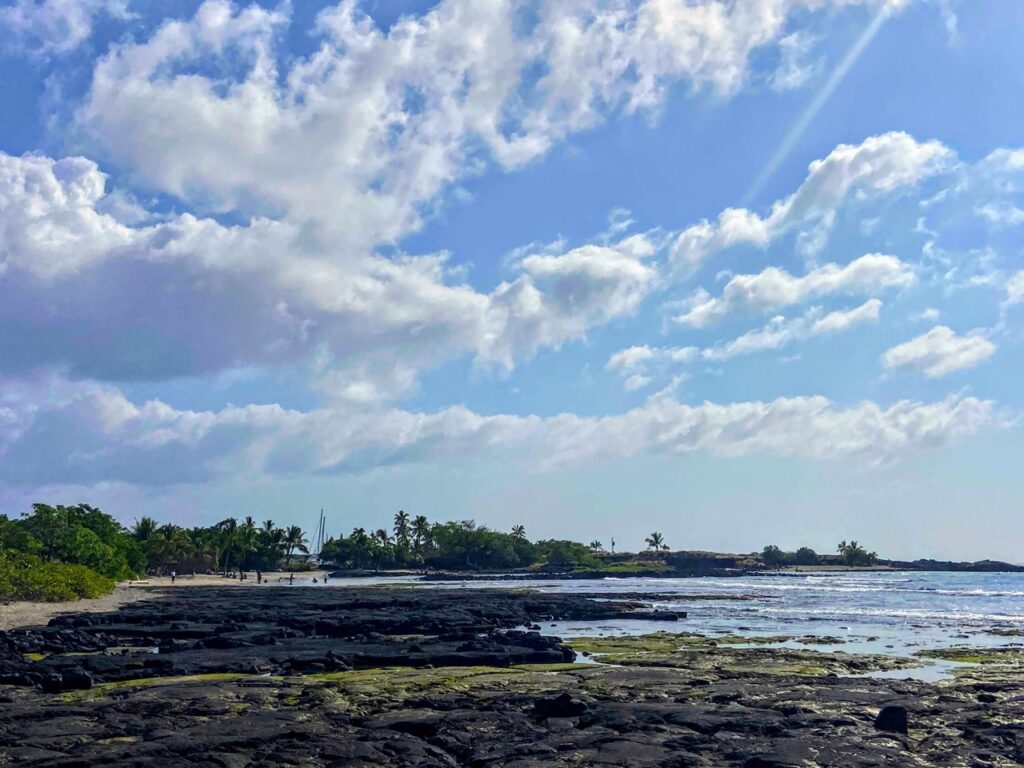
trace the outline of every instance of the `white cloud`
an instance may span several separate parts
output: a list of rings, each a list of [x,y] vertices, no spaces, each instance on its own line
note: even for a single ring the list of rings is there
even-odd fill
[[[615,352],[609,359],[605,366],[606,370],[612,371],[631,372],[656,356],[661,351],[645,345],[631,347]]]
[[[864,322],[873,321],[878,319],[882,302],[877,299],[870,299],[858,307],[847,311],[832,311],[814,322],[810,329],[811,335],[822,335],[841,332]]]
[[[877,299],[871,299],[850,310],[838,310],[825,314],[820,307],[814,307],[799,317],[788,319],[781,316],[774,317],[763,327],[745,333],[733,340],[702,349],[694,346],[680,347],[666,347],[634,346],[612,353],[604,368],[620,376],[627,391],[632,391],[645,387],[654,381],[654,373],[664,373],[667,369],[699,360],[718,362],[762,351],[780,349],[792,343],[810,338],[843,332],[860,324],[877,320],[883,303]]]
[[[838,310],[823,315],[820,308],[813,308],[802,316],[788,320],[780,316],[773,318],[763,327],[746,333],[731,341],[703,350],[701,354],[704,359],[720,361],[765,350],[780,349],[796,341],[842,332],[862,323],[878,320],[882,303],[879,299],[871,299],[851,310]]]
[[[836,264],[826,264],[800,277],[795,277],[777,267],[770,267],[757,274],[735,276],[729,280],[719,297],[712,297],[702,290],[692,296],[685,311],[673,318],[676,323],[696,328],[705,327],[735,312],[751,312],[758,313],[775,310],[811,299],[838,293],[843,294],[870,293],[889,287],[904,287],[914,283],[916,277],[911,267],[893,256],[882,254],[867,254],[842,267]]]
[[[543,2],[529,15],[513,0],[443,0],[424,15],[405,15],[385,31],[349,0],[321,12],[318,23],[319,47],[308,57],[290,61],[279,53],[275,42],[291,22],[287,13],[206,0],[190,20],[167,22],[146,41],[118,46],[97,65],[80,121],[110,155],[144,181],[195,204],[314,220],[342,239],[344,250],[394,242],[418,227],[441,192],[491,158],[505,168],[520,168],[575,132],[591,127],[613,112],[658,108],[673,82],[730,96],[748,79],[751,53],[792,39],[786,28],[789,17],[828,5],[893,5],[879,0],[776,0],[730,4],[707,0],[684,4],[650,0],[635,2]],[[220,63],[216,77],[197,72],[197,64]]]
[[[623,386],[628,392],[644,388],[654,380],[652,373],[656,370],[660,371],[671,366],[687,363],[697,358],[700,350],[695,346],[681,347],[652,347],[645,345],[626,348],[613,353],[605,365],[605,370],[616,373],[623,378]]]
[[[1006,227],[1024,224],[1024,210],[1014,205],[1007,203],[990,203],[975,206],[975,213],[992,225]]]
[[[463,274],[450,268],[446,254],[387,258],[374,254],[337,260],[334,242],[287,220],[253,219],[247,226],[229,226],[188,214],[130,227],[106,212],[105,175],[85,159],[0,155],[0,317],[9,332],[0,337],[0,369],[23,370],[39,365],[71,366],[76,374],[105,378],[156,377],[214,372],[237,366],[301,362],[316,353],[318,386],[336,396],[350,398],[393,397],[413,390],[418,370],[469,352],[482,364],[511,368],[540,349],[583,338],[591,328],[632,313],[659,282],[652,260],[663,245],[647,235],[630,235],[616,242],[529,254],[508,265],[518,276],[485,293],[466,285]],[[79,344],[82,336],[109,340],[100,346]],[[35,334],[37,344],[23,345],[20,329]]]
[[[97,203],[103,198],[106,178],[94,163],[82,157],[71,157],[56,161],[46,157],[30,155],[15,157],[0,152],[0,272],[10,267],[19,267],[42,277],[74,272],[86,265],[109,256],[132,242],[134,233],[115,219],[96,210]]]
[[[775,71],[769,79],[771,87],[777,91],[788,91],[797,89],[803,86],[820,66],[820,62],[807,63],[807,58],[818,41],[814,36],[805,30],[800,30],[786,36],[779,41],[780,61]]]
[[[15,417],[0,421],[0,479],[13,484],[120,482],[154,486],[206,481],[221,476],[254,478],[295,473],[352,471],[454,455],[511,455],[528,467],[540,468],[639,455],[701,452],[723,457],[762,454],[822,460],[849,456],[873,464],[956,441],[996,423],[992,403],[965,396],[928,404],[900,401],[887,408],[868,402],[842,409],[820,397],[783,398],[770,402],[687,405],[664,393],[621,415],[598,418],[564,414],[547,418],[505,415],[483,416],[457,405],[431,414],[379,408],[336,406],[305,412],[285,409],[275,405],[231,407],[218,411],[182,411],[156,400],[138,406],[109,386],[52,380],[34,388],[5,386],[0,406]]]
[[[897,132],[872,137],[857,145],[839,145],[825,158],[811,163],[805,180],[793,194],[774,203],[768,216],[762,217],[750,210],[730,208],[720,214],[716,224],[705,220],[684,230],[677,238],[672,250],[672,259],[676,269],[685,272],[691,271],[712,254],[738,244],[746,244],[763,248],[781,236],[796,231],[798,235],[798,246],[803,253],[811,255],[818,253],[825,244],[839,207],[854,194],[862,197],[889,194],[901,188],[912,186],[946,168],[954,159],[953,152],[937,141],[919,142],[905,133]]]
[[[128,16],[128,0],[16,0],[11,4],[0,8],[0,46],[10,51],[38,56],[67,53],[77,48],[91,36],[95,17],[101,14],[123,19]]]
[[[934,307],[928,307],[923,310],[911,316],[911,320],[922,322],[937,322],[941,316],[941,311]]]
[[[996,350],[995,344],[977,333],[961,337],[946,326],[936,326],[926,333],[886,351],[882,357],[882,363],[887,370],[910,369],[920,371],[928,378],[938,378],[959,370],[973,368],[991,357]]]
[[[1005,305],[1014,305],[1024,302],[1024,269],[1012,275],[1008,281],[1006,286],[1007,296]]]
[[[657,271],[645,261],[656,252],[657,245],[645,235],[633,235],[611,246],[585,245],[562,254],[533,254],[521,259],[520,266],[525,273],[514,282],[501,284],[491,293],[485,335],[480,344],[481,359],[485,362],[496,362],[509,369],[518,354],[530,355],[541,346],[556,347],[567,341],[583,337],[589,327],[605,323],[614,318],[632,314],[657,284]]]

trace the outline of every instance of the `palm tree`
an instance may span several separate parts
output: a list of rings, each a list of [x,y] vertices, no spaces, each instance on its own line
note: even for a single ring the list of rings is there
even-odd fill
[[[272,520],[267,520],[258,533],[257,569],[271,569],[276,568],[283,553],[285,533],[283,529],[275,526]]]
[[[598,540],[593,540],[589,545],[590,549],[596,552],[602,552],[604,549],[602,542]]]
[[[657,551],[667,550],[667,545],[665,544],[663,535],[659,532],[653,532],[644,540],[649,550]]]
[[[167,524],[159,528],[147,542],[147,553],[152,562],[159,564],[158,570],[162,571],[172,565],[177,569],[180,562],[191,557],[194,551],[192,540],[187,531],[175,525]]]
[[[385,529],[381,528],[374,532],[370,537],[377,555],[377,563],[376,570],[381,571],[384,556],[391,543],[391,539],[388,533]]]
[[[524,540],[526,537],[526,533],[525,526],[520,524],[512,527],[511,534],[515,539],[520,540]]]
[[[151,539],[158,529],[158,524],[153,518],[147,517],[143,517],[137,520],[131,531],[132,536],[138,541],[143,542]]]
[[[210,528],[193,527],[189,533],[191,539],[193,552],[192,571],[196,572],[198,566],[205,570],[216,569],[219,559],[219,545],[215,530]]]
[[[394,525],[393,529],[397,543],[404,548],[409,546],[411,529],[410,526],[410,518],[408,514],[401,510],[394,515]]]
[[[422,515],[417,515],[412,522],[412,528],[414,548],[418,555],[424,546],[429,546],[431,538],[431,526],[427,518]]]
[[[283,543],[285,548],[286,558],[286,563],[290,565],[294,550],[298,549],[305,553],[308,553],[308,542],[300,526],[294,525],[288,528],[284,535]]]
[[[372,541],[363,527],[354,528],[350,537],[355,553],[354,559],[358,568],[364,567],[365,559],[370,553]]]
[[[253,517],[247,516],[242,524],[238,527],[237,536],[240,559],[240,564],[243,570],[247,567],[252,565],[252,561],[259,548],[259,529]]]
[[[219,547],[223,560],[223,574],[227,576],[232,559],[238,548],[238,522],[233,518],[227,518],[216,525],[217,535]]]

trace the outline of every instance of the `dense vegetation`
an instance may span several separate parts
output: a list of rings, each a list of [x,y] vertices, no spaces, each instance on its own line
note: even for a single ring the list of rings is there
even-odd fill
[[[240,523],[231,517],[211,527],[184,528],[170,524],[161,525],[145,516],[129,530],[103,511],[84,504],[72,506],[35,504],[31,512],[14,521],[0,515],[0,599],[57,601],[102,595],[111,591],[116,581],[133,578],[143,573],[194,572],[273,569],[292,566],[295,554],[308,552],[308,542],[300,526],[281,528],[269,520],[258,526],[250,517]]]
[[[794,552],[785,552],[775,545],[769,545],[763,549],[761,555],[764,565],[769,568],[798,565],[807,566],[819,565],[822,561],[818,554],[812,549],[808,547],[802,547]]]
[[[266,571],[290,565],[298,552],[308,553],[308,541],[300,526],[278,527],[271,519],[259,524],[249,516],[241,522],[231,517],[209,527],[195,527],[188,529],[171,524],[160,525],[151,518],[143,517],[133,527],[130,533],[141,549],[149,572],[163,574],[173,571],[181,572],[242,571]]]
[[[54,601],[97,596],[110,592],[116,580],[130,578],[145,568],[145,560],[137,543],[116,520],[96,508],[83,504],[72,506],[36,504],[31,512],[14,521],[0,515],[0,598]]]
[[[395,515],[392,531],[381,529],[368,533],[364,528],[355,528],[350,535],[328,539],[320,553],[321,561],[347,569],[428,568],[451,570],[494,570],[530,567],[596,567],[600,564],[594,554],[602,548],[598,541],[589,546],[566,540],[528,541],[523,525],[514,526],[509,533],[495,531],[470,521],[432,523],[424,516],[410,518],[403,510]]]
[[[63,601],[81,598],[95,598],[108,593],[113,589],[115,581],[81,565],[47,562],[36,556],[23,554],[9,550],[0,550],[0,599],[44,601]]]
[[[837,549],[838,557],[832,556],[820,556],[812,548],[802,547],[794,552],[785,552],[775,545],[768,545],[762,550],[761,557],[763,564],[768,568],[777,568],[788,566],[842,565],[855,567],[874,566],[878,561],[877,553],[868,551],[856,541],[847,542],[844,540],[838,544]]]

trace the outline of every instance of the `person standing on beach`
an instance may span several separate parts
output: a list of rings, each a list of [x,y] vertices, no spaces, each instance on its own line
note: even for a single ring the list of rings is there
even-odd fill
[[[170,576],[172,584],[175,582],[176,577],[176,573],[173,569],[170,573]]]

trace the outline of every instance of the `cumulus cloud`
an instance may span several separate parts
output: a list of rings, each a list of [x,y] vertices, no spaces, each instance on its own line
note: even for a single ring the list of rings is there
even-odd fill
[[[713,297],[701,289],[689,299],[685,311],[673,318],[675,323],[701,329],[736,312],[759,313],[775,310],[811,299],[833,294],[871,293],[889,287],[904,287],[914,283],[915,275],[912,268],[894,256],[878,253],[865,255],[844,266],[827,264],[810,271],[801,277],[794,277],[782,269],[770,267],[757,274],[733,276],[718,297]]]
[[[958,335],[948,327],[940,325],[913,339],[887,350],[882,357],[882,363],[887,370],[913,370],[921,372],[928,378],[938,378],[957,371],[975,367],[992,356],[997,346],[979,333],[962,336]]]
[[[288,220],[261,218],[234,227],[190,214],[129,226],[105,211],[105,176],[93,162],[79,157],[58,160],[32,155],[16,157],[0,153],[0,316],[6,331],[0,335],[0,370],[26,370],[42,364],[70,367],[75,374],[101,378],[148,378],[216,372],[230,367],[302,362],[315,353],[321,389],[346,397],[395,396],[413,389],[417,370],[468,352],[482,364],[509,368],[543,348],[582,338],[591,328],[632,313],[657,285],[658,273],[651,261],[662,245],[647,235],[631,235],[606,244],[528,254],[510,266],[518,276],[486,293],[472,288],[449,266],[447,254],[387,258],[371,253],[358,258],[337,259],[334,242]],[[24,345],[25,334],[31,334],[37,343]]]
[[[894,132],[868,138],[859,145],[839,145],[826,157],[810,164],[807,176],[795,193],[774,203],[768,215],[764,218],[749,210],[732,208],[723,211],[715,223],[705,220],[688,228],[678,235],[672,250],[672,259],[676,269],[686,272],[691,271],[714,253],[739,244],[746,244],[763,248],[785,234],[798,232],[797,246],[804,254],[815,255],[824,246],[840,206],[854,194],[862,197],[883,195],[914,185],[946,168],[954,159],[954,153],[938,141],[920,142],[905,133]]]
[[[482,361],[499,363],[508,369],[512,366],[517,353],[529,355],[542,346],[557,346],[566,341],[582,337],[590,326],[603,324],[614,318],[632,314],[657,283],[657,270],[645,261],[656,252],[656,244],[646,236],[635,235],[608,246],[587,245],[559,254],[531,254],[519,262],[524,274],[514,282],[500,284],[490,296],[485,337],[481,340],[480,355]]]
[[[16,416],[0,422],[0,479],[10,484],[89,483],[105,480],[155,486],[205,481],[226,475],[269,476],[316,472],[346,472],[449,455],[499,455],[508,450],[535,469],[646,454],[681,454],[699,451],[722,457],[762,454],[816,459],[854,457],[872,464],[956,441],[996,422],[992,403],[967,397],[952,397],[936,403],[898,402],[886,408],[868,402],[842,409],[821,397],[782,398],[774,401],[689,405],[663,393],[620,415],[597,418],[563,414],[547,418],[505,415],[482,416],[459,405],[429,414],[382,408],[329,407],[305,412],[268,405],[228,407],[218,411],[182,411],[156,400],[137,405],[111,386],[53,380],[31,393],[6,388],[0,407]]]
[[[658,108],[674,82],[730,96],[748,79],[751,53],[791,38],[785,27],[790,16],[827,5],[891,5],[881,0],[792,0],[731,4],[708,0],[684,4],[660,2],[543,2],[529,15],[512,0],[444,0],[422,15],[405,15],[385,31],[349,0],[319,14],[316,52],[293,61],[282,56],[274,44],[291,22],[286,12],[250,6],[241,9],[225,0],[206,0],[191,19],[167,22],[145,41],[117,46],[97,65],[80,121],[113,158],[151,185],[195,204],[301,217],[329,227],[352,248],[394,241],[420,225],[426,205],[457,178],[478,169],[482,159],[514,169],[538,157],[572,133],[594,126],[612,112]],[[204,73],[212,61],[217,75]]]
[[[30,155],[15,157],[0,152],[0,272],[13,266],[45,278],[78,271],[82,267],[116,253],[133,241],[134,233],[111,216],[99,212],[95,207],[105,194],[106,177],[93,162],[81,157],[70,157],[55,161],[46,157]]]

